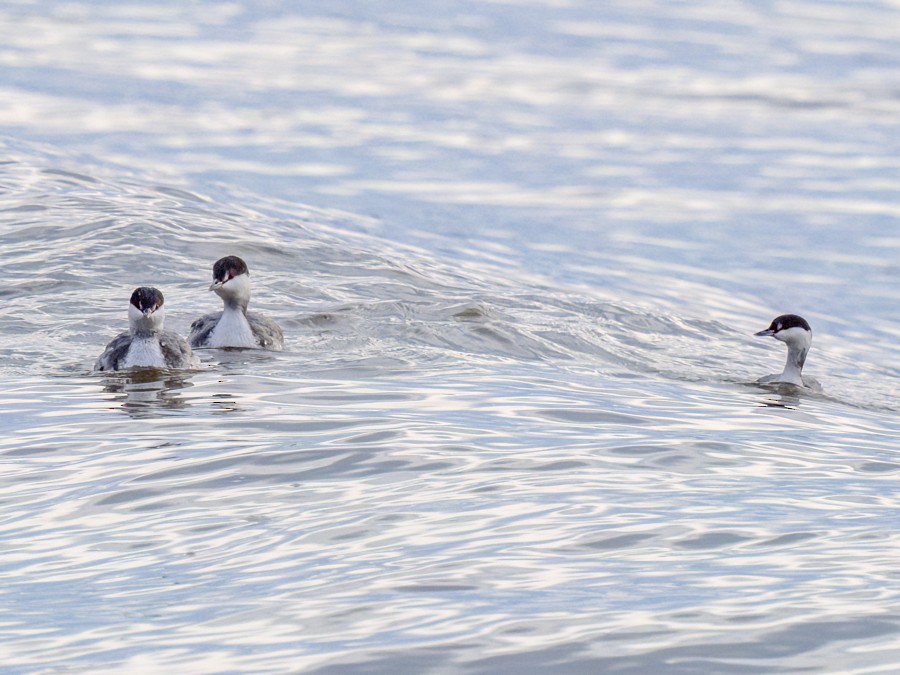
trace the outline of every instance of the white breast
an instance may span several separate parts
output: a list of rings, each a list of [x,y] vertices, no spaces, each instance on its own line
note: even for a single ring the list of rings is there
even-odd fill
[[[252,348],[259,348],[258,343],[243,312],[236,309],[226,309],[210,334],[208,341],[205,346],[216,348],[227,347]]]
[[[139,338],[135,337],[132,341],[121,368],[142,367],[146,367],[165,368],[166,366],[159,342],[156,338]]]

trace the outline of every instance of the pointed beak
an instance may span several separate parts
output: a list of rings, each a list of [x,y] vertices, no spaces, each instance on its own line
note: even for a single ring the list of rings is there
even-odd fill
[[[222,287],[224,284],[224,282],[216,280],[209,286],[208,290],[211,291],[215,291]]]
[[[755,336],[760,337],[773,336],[775,332],[771,329],[765,329],[754,334]]]
[[[148,307],[141,311],[146,318],[150,316],[156,311],[157,307],[158,306],[151,306],[153,307]]]

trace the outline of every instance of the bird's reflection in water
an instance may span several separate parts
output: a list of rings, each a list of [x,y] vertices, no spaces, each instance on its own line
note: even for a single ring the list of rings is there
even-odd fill
[[[258,368],[275,360],[274,353],[266,350],[237,348],[227,347],[215,350],[215,363],[222,373],[227,375],[243,373],[248,368]],[[208,350],[197,350],[198,354]]]
[[[268,364],[274,360],[272,352],[264,350],[226,347],[220,349],[210,350],[200,349],[196,350],[198,354],[214,353],[214,357],[210,360],[204,358],[204,362],[215,367],[221,377],[219,381],[223,384],[228,381],[231,376],[240,376],[244,374],[250,369],[255,369],[264,364]],[[240,396],[235,393],[220,392],[212,394],[210,403],[213,414],[227,414],[241,411],[243,408],[239,401]]]
[[[795,385],[788,383],[775,383],[762,385],[771,395],[760,402],[760,407],[764,407],[781,408],[793,410],[798,409],[801,404],[803,389]]]
[[[114,374],[103,375],[103,391],[122,395],[116,399],[121,401],[120,409],[133,417],[147,417],[156,415],[161,412],[185,409],[189,404],[178,392],[193,385],[190,381],[192,373],[145,368],[126,371],[119,371]]]
[[[226,414],[241,411],[243,408],[239,403],[235,395],[226,393],[217,393],[212,395],[212,400],[210,403],[213,414]]]

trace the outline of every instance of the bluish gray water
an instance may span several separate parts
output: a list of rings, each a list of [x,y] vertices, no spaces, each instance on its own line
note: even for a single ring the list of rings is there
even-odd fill
[[[8,3],[0,8],[0,374],[0,529],[0,668],[1,672],[624,673],[890,672],[900,667],[898,392],[900,311],[900,7],[890,2],[509,2],[386,3]],[[108,340],[125,326],[130,290],[151,283],[167,294],[167,327],[185,333],[192,319],[217,307],[207,288],[212,261],[228,253],[248,260],[254,285],[252,305],[280,321],[287,336],[285,353],[203,351],[199,372],[94,374],[90,366]],[[821,395],[761,389],[750,382],[783,366],[783,345],[751,337],[782,311],[805,315],[816,335],[806,371],[824,383]]]

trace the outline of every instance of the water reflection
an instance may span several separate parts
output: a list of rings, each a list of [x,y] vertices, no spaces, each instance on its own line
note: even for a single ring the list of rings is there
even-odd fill
[[[253,370],[271,364],[277,360],[276,354],[267,350],[235,348],[228,347],[220,349],[198,349],[194,351],[206,365],[213,365],[226,375],[245,373],[247,369]]]
[[[508,1],[488,3],[338,3],[327,10],[197,3],[21,3],[0,12],[7,79],[0,128],[56,143],[75,156],[0,141],[0,240],[8,289],[0,309],[0,435],[5,626],[0,663],[19,670],[164,668],[181,672],[425,672],[645,672],[891,669],[897,587],[896,416],[862,404],[894,405],[900,368],[897,352],[896,119],[895,73],[897,10],[885,2],[844,8],[799,0],[755,11],[750,3],[609,3]],[[120,291],[128,275],[165,283],[173,330],[211,309],[202,262],[243,250],[261,273],[255,303],[290,327],[290,352],[202,350],[203,371],[112,373],[78,378],[68,361],[87,362],[121,322]],[[747,335],[779,303],[817,309],[816,371],[826,375],[833,398],[787,389],[745,388],[775,356]],[[172,178],[173,188],[133,175],[142,167]],[[75,317],[70,290],[91,299]],[[88,167],[81,153],[117,162]],[[218,184],[220,177],[249,188],[248,194]],[[847,92],[852,115],[831,92]]]
[[[795,385],[787,383],[776,383],[767,385],[757,385],[769,392],[769,396],[760,401],[760,407],[774,407],[794,410],[800,406],[803,390]]]
[[[188,407],[188,402],[179,392],[184,389],[193,386],[190,380],[193,373],[177,372],[155,369],[138,369],[130,371],[123,371],[103,376],[103,392],[119,394],[115,400],[120,402],[120,409],[127,414],[136,418],[153,417],[164,411],[182,410]]]
[[[243,409],[239,403],[236,396],[228,393],[216,393],[211,396],[210,404],[213,414],[227,414],[237,412]]]

